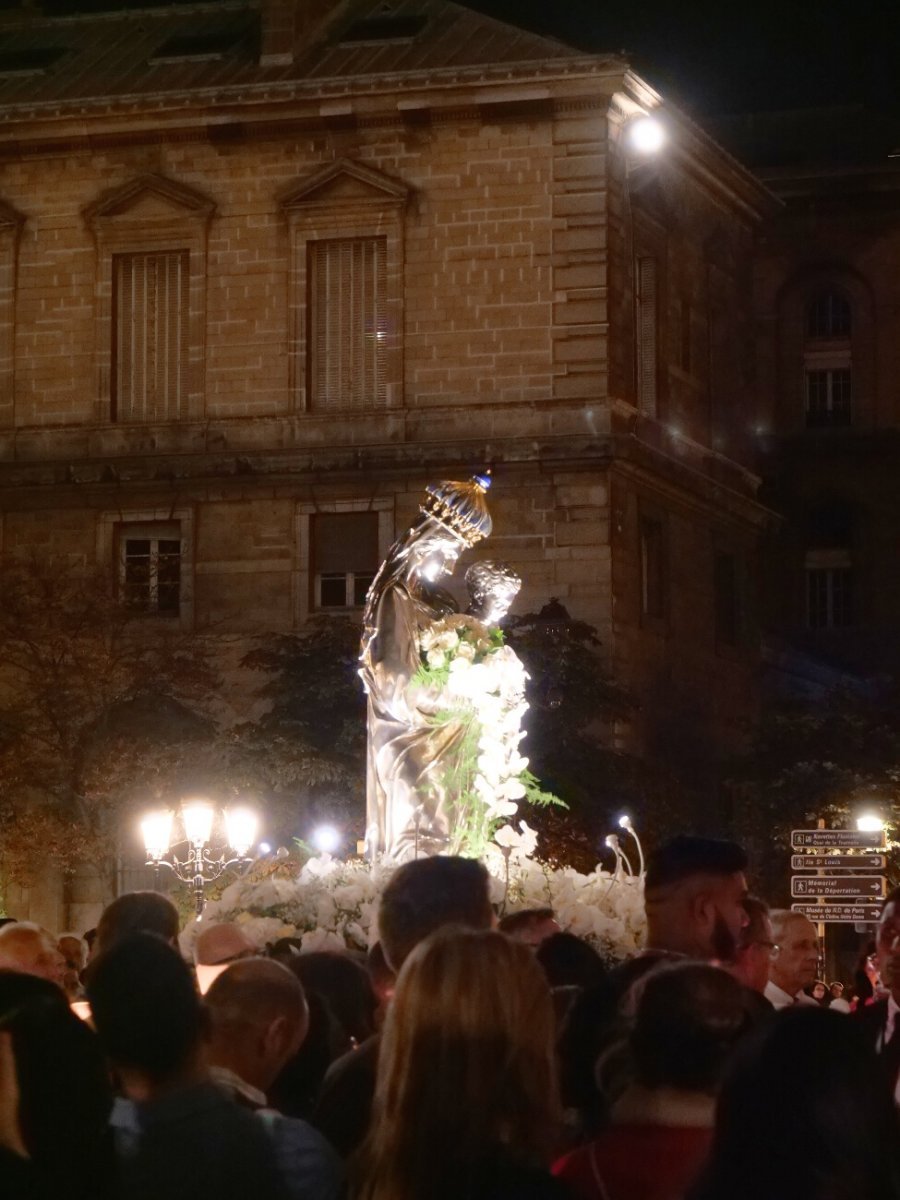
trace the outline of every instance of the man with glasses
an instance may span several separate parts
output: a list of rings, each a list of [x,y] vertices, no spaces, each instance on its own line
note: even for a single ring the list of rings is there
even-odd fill
[[[748,895],[743,902],[750,923],[742,930],[736,956],[730,971],[744,986],[761,996],[765,996],[772,960],[778,950],[774,937],[767,904],[758,897]]]
[[[815,925],[805,916],[792,910],[775,909],[770,914],[773,939],[776,944],[772,954],[769,979],[764,994],[776,1010],[795,1005],[817,1005],[803,990],[812,984],[818,975],[819,943]]]

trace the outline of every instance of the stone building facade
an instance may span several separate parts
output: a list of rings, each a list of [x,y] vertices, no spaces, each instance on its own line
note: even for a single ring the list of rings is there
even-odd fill
[[[764,498],[780,515],[766,550],[765,624],[799,651],[859,681],[899,669],[900,566],[896,551],[900,520],[900,494],[895,463],[900,411],[897,400],[898,338],[897,272],[900,261],[900,166],[893,156],[896,132],[891,123],[863,119],[857,110],[764,115],[730,123],[722,132],[781,200],[781,208],[760,239],[755,283],[758,318],[757,355]]]
[[[753,427],[752,260],[759,225],[775,207],[767,190],[616,58],[589,56],[441,0],[387,3],[232,2],[83,15],[6,11],[0,70],[0,480],[3,554],[39,551],[108,569],[146,619],[225,636],[300,629],[312,611],[356,611],[380,556],[413,516],[426,481],[492,467],[494,535],[479,553],[506,559],[524,575],[523,608],[555,598],[598,629],[612,672],[640,701],[633,722],[619,730],[621,744],[672,761],[673,774],[734,748],[755,706],[760,647],[754,590],[760,535],[770,516],[759,500]],[[655,110],[666,124],[666,144],[651,158],[629,148],[630,122]]]

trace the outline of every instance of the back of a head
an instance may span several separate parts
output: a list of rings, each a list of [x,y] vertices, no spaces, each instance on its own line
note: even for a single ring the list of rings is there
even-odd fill
[[[900,1195],[897,1120],[891,1095],[863,1029],[847,1016],[810,1005],[785,1009],[753,1032],[738,1048],[720,1094],[711,1160],[697,1198],[747,1200],[765,1195],[766,1200],[795,1200],[799,1196],[832,1200],[871,1200]]]
[[[374,1032],[377,1000],[370,977],[364,966],[340,952],[323,951],[301,954],[290,961],[288,967],[307,991],[315,991],[325,1000],[348,1035],[359,1044]]]
[[[103,1175],[112,1167],[107,1154],[106,1134],[113,1095],[99,1041],[86,1024],[73,1015],[60,988],[44,979],[10,971],[0,971],[0,1012],[7,1014],[4,1025],[12,1034],[20,1096],[19,1113],[24,1141],[30,1156],[58,1195],[96,1199],[107,1192]],[[72,1164],[77,1162],[80,1170],[72,1174]]]
[[[212,1017],[214,1028],[225,1031],[240,1026],[262,1026],[279,1017],[305,1025],[307,1018],[306,998],[301,983],[287,967],[271,960],[259,957],[245,959],[232,964],[213,981],[204,998]]]
[[[142,1071],[155,1082],[163,1081],[183,1068],[196,1050],[205,1030],[204,1013],[189,970],[174,947],[153,934],[139,933],[118,941],[95,961],[86,990],[96,1029],[106,1052],[113,1064]]]
[[[686,835],[679,835],[662,845],[649,856],[645,880],[645,892],[650,895],[677,885],[696,876],[712,876],[723,877],[747,870],[748,861],[746,853],[741,846],[734,842]]]
[[[650,1088],[668,1087],[710,1094],[716,1089],[728,1059],[737,1041],[747,1028],[748,1018],[741,985],[724,970],[699,963],[679,963],[659,967],[642,982],[631,1043],[639,1082]]]
[[[506,914],[499,920],[497,928],[508,936],[516,937],[532,926],[538,926],[547,922],[555,921],[555,914],[552,907],[540,907],[520,910]]]
[[[607,972],[602,958],[587,942],[570,933],[561,932],[546,938],[536,950],[536,958],[546,974],[551,987],[575,987],[588,988],[601,983]]]
[[[168,898],[154,891],[135,891],[119,896],[104,909],[98,922],[96,933],[96,946],[92,948],[95,956],[104,953],[120,940],[135,933],[148,933],[174,944],[178,936],[180,923],[177,909]]]
[[[50,934],[40,926],[31,922],[20,921],[5,925],[0,930],[0,961],[5,960],[11,963],[28,963],[45,948],[49,951],[55,950],[56,943]]]
[[[238,924],[227,922],[211,924],[200,931],[194,943],[194,960],[196,964],[216,966],[235,961],[243,957],[255,956],[258,952],[252,942]]]
[[[554,1015],[547,981],[529,948],[495,932],[456,928],[439,931],[411,952],[400,975],[382,1039],[372,1135],[364,1155],[374,1182],[367,1194],[399,1196],[437,1194],[438,1183],[450,1167],[475,1166],[483,1156],[505,1145],[507,1153],[522,1160],[540,1159],[555,1131]]]
[[[486,868],[476,860],[450,856],[436,856],[408,862],[399,867],[382,893],[378,917],[380,937],[387,961],[394,971],[398,971],[413,948],[436,930],[446,925],[461,925],[477,929],[489,929],[493,920],[489,891],[489,878]]]

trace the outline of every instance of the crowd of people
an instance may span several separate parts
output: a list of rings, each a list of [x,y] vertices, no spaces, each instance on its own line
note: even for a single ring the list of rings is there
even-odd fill
[[[498,917],[491,904],[486,870],[478,861],[448,856],[422,858],[398,867],[380,898],[377,942],[367,954],[306,952],[286,938],[260,954],[238,925],[210,925],[197,938],[191,964],[178,951],[178,912],[166,897],[149,891],[124,894],[106,908],[88,942],[70,933],[57,939],[28,922],[6,921],[0,929],[0,1196],[26,1200],[339,1200],[900,1200],[900,888],[885,899],[873,949],[863,955],[872,991],[860,987],[852,1009],[840,986],[821,982],[816,927],[796,911],[772,910],[746,890],[746,855],[733,843],[679,836],[651,855],[646,874],[647,947],[632,960],[610,966],[587,943],[561,929],[550,908]]]

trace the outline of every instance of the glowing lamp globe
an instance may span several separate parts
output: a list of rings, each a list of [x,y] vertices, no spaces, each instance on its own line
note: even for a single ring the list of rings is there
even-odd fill
[[[211,833],[214,814],[213,806],[203,799],[192,799],[183,803],[181,811],[186,840],[195,846],[201,846],[209,842]]]
[[[239,857],[246,857],[249,850],[256,838],[258,823],[257,814],[247,807],[234,807],[226,810],[224,815],[228,845],[236,852]]]
[[[665,133],[662,125],[658,119],[652,116],[645,115],[637,118],[629,124],[628,138],[631,148],[641,154],[653,154],[660,150],[665,141]]]
[[[884,827],[884,821],[879,817],[873,814],[866,814],[859,817],[856,822],[857,830],[861,832],[881,832]]]
[[[166,854],[170,846],[173,815],[172,810],[161,810],[149,813],[141,822],[141,831],[148,859],[158,861]]]

